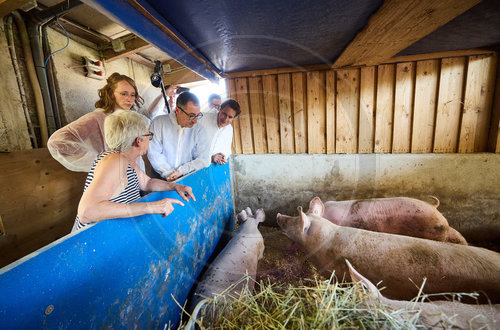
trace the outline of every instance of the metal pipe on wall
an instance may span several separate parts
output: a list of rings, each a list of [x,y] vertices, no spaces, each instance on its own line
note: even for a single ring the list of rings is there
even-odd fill
[[[23,19],[18,11],[14,11],[12,14],[18,28],[21,40],[30,82],[32,86],[35,97],[36,108],[40,126],[42,142],[42,147],[46,147],[48,138],[48,131],[45,110],[44,102],[41,89],[36,72],[33,56],[30,45],[28,33]]]
[[[49,87],[47,77],[45,71],[44,57],[41,36],[41,30],[42,26],[30,19],[27,23],[27,28],[29,32],[29,39],[31,47],[32,55],[35,66],[38,81],[40,86],[44,104],[48,129],[51,134],[57,130],[52,105]]]
[[[55,120],[56,128],[59,128],[63,126],[61,120],[60,110],[59,107],[56,90],[56,84],[55,79],[56,81],[54,70],[54,62],[52,57],[46,64],[46,74],[48,81],[48,85],[50,93],[52,106],[53,106],[53,112]],[[46,57],[50,55],[49,43],[47,33],[46,26],[42,30],[42,43],[45,56]]]
[[[6,32],[9,48],[14,70],[19,88],[22,107],[24,112],[32,144],[33,148],[38,148],[38,142],[30,116],[28,108],[24,86],[21,76],[19,66],[17,60],[17,55],[15,51],[14,39],[12,30],[13,18],[9,15],[6,21]]]
[[[30,11],[30,19],[27,26],[29,31],[30,41],[35,67],[43,98],[45,109],[48,128],[49,132],[52,133],[56,131],[60,126],[59,116],[54,113],[51,94],[53,93],[50,89],[45,67],[45,59],[43,49],[42,30],[49,21],[53,19],[56,15],[60,15],[69,11],[83,4],[77,0],[70,0],[59,3],[40,12]]]

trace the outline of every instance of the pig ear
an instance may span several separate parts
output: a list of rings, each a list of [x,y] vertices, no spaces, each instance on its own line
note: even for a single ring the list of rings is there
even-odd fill
[[[307,214],[311,214],[319,216],[323,216],[324,212],[324,205],[322,202],[319,197],[316,197],[311,200]]]
[[[299,206],[297,210],[299,211],[299,215],[302,225],[302,231],[303,233],[307,232],[311,224],[309,217],[302,211],[302,207]]]
[[[379,291],[373,283],[369,280],[360,274],[351,264],[346,258],[345,261],[349,269],[350,277],[351,275],[351,280],[356,282],[360,282],[365,286],[366,286],[369,292],[379,299],[382,299],[383,297]]]
[[[242,210],[237,216],[237,223],[240,224],[241,224],[246,221],[248,216],[245,210]]]
[[[257,222],[264,222],[265,218],[265,213],[263,209],[261,208],[257,210],[255,216],[255,220],[256,218]]]

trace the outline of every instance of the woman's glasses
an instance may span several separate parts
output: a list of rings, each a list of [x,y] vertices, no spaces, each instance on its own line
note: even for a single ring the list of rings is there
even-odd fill
[[[149,137],[147,138],[151,141],[153,139],[154,133],[150,132],[150,133],[142,135],[142,136]]]

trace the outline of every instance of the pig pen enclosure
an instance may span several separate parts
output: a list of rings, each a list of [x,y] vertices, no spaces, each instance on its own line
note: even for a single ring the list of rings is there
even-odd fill
[[[223,248],[237,212],[248,207],[266,211],[266,221],[259,225],[266,246],[257,268],[256,281],[296,285],[321,275],[306,254],[283,235],[276,222],[277,213],[296,216],[298,205],[306,211],[312,198],[320,197],[322,202],[391,197],[411,197],[434,204],[439,199],[438,210],[470,245],[500,252],[500,68],[498,64],[500,3],[496,0],[418,1],[373,0],[295,1],[168,2],[141,0],[36,1],[40,4],[26,14],[14,10],[29,1],[0,0],[0,64],[2,71],[0,98],[5,106],[0,109],[0,283],[0,324],[12,328],[42,327],[47,328],[158,328],[179,323],[182,306],[205,265]],[[69,171],[51,157],[45,146],[49,134],[93,109],[97,90],[105,83],[83,73],[82,58],[99,60],[106,78],[115,71],[133,77],[145,102],[142,113],[160,92],[149,81],[154,73],[166,83],[192,87],[203,80],[219,81],[227,87],[225,97],[238,100],[242,112],[233,122],[232,156],[228,165],[213,165],[186,177],[181,182],[192,186],[199,201],[178,209],[165,220],[158,216],[103,222],[69,236],[86,174]],[[28,81],[30,56],[21,32],[25,20],[31,34],[43,29],[42,42],[32,44],[42,95]],[[157,199],[164,194],[153,194],[144,198]],[[162,59],[159,72],[154,60]]]

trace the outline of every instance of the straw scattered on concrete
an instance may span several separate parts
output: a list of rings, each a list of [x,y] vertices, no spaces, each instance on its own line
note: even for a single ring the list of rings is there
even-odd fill
[[[217,296],[212,299],[206,299],[193,314],[189,328],[195,323],[202,329],[349,329],[353,328],[360,329],[400,328],[411,329],[418,328],[418,311],[401,310],[397,311],[391,311],[380,305],[375,308],[368,308],[365,300],[370,298],[364,291],[359,284],[339,283],[332,279],[326,281],[310,280],[297,286],[259,282],[255,284],[255,293],[244,290],[241,295],[235,296],[231,295],[231,287],[222,295]],[[250,277],[241,280],[252,281]]]

